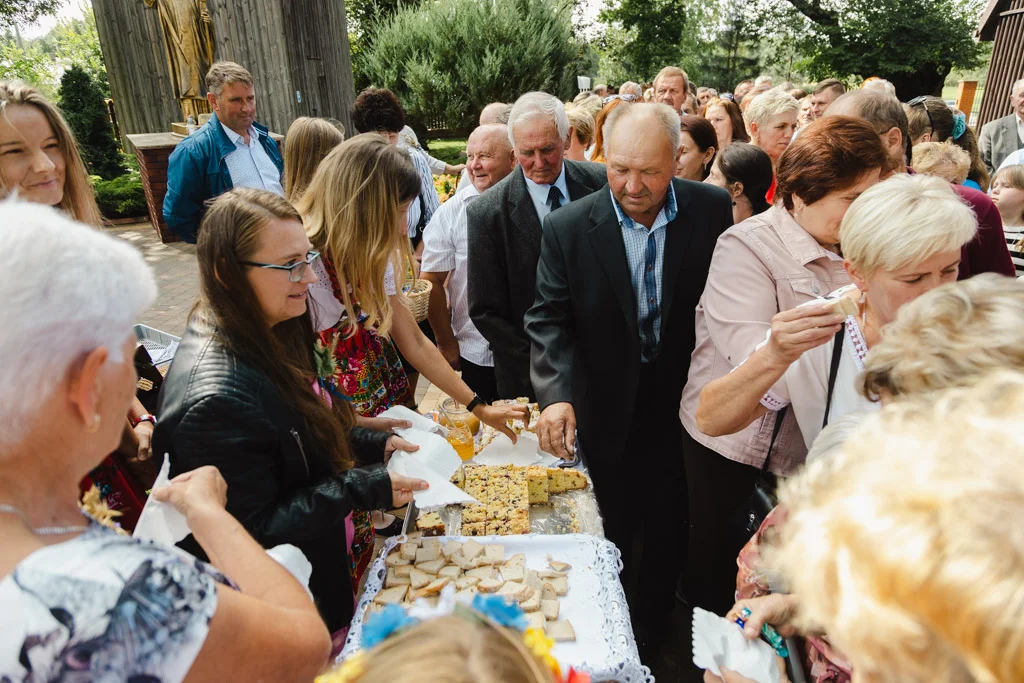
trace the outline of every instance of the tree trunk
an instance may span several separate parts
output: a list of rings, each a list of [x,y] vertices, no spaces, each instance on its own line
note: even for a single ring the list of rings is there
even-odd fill
[[[913,73],[903,72],[882,76],[892,82],[896,89],[897,97],[904,102],[921,95],[930,95],[941,97],[943,86],[950,69],[949,65],[934,65],[933,67],[925,68]]]

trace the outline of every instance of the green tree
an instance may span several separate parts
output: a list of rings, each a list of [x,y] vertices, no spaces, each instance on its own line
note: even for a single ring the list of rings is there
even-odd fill
[[[0,39],[0,80],[18,79],[37,87],[46,96],[52,99],[55,94],[54,86],[53,65],[52,59],[35,45],[29,42],[23,49],[10,35]]]
[[[121,159],[120,149],[115,139],[107,117],[107,110],[101,90],[86,71],[78,66],[72,66],[63,73],[59,90],[60,108],[78,142],[90,174],[99,176],[106,181],[124,174],[126,170]]]
[[[678,65],[682,57],[681,42],[689,23],[688,0],[608,0],[598,18],[611,26],[612,30],[605,45],[612,58],[621,68],[623,75],[642,81],[652,77],[665,65]]]
[[[1,0],[0,5],[0,29],[32,23],[43,16],[56,14],[63,3],[62,0]]]
[[[472,127],[480,107],[491,101],[508,101],[527,91],[543,90],[566,100],[575,94],[577,70],[593,64],[593,53],[586,50],[572,33],[571,4],[546,0],[508,0],[501,2],[481,2],[477,0],[448,0],[442,3],[430,3],[418,8],[403,8],[377,30],[374,42],[363,51],[362,61],[369,83],[391,89],[400,98],[413,127],[423,131],[427,122],[458,128]]]
[[[53,54],[59,63],[65,66],[77,65],[87,72],[100,87],[105,97],[110,97],[109,85],[94,15],[91,5],[87,2],[80,2],[81,17],[61,21],[44,38],[52,43]]]
[[[872,75],[886,78],[894,84],[901,100],[923,94],[940,95],[944,80],[952,69],[972,69],[979,66],[984,49],[973,37],[983,0],[849,0],[842,2],[823,3],[819,0],[787,0],[808,21],[811,29],[802,36],[792,36],[800,52],[807,56],[804,65],[811,77],[820,78],[830,76],[864,78]]]

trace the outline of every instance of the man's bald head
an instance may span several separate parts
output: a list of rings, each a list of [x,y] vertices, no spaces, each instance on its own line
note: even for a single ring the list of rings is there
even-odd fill
[[[908,157],[909,126],[905,111],[896,97],[875,89],[860,89],[848,92],[835,100],[827,109],[824,116],[848,116],[862,119],[871,125],[881,137],[889,152],[895,170],[899,171],[906,164]]]
[[[502,124],[486,124],[478,127],[471,134],[467,142],[467,169],[471,181],[476,189],[482,192],[501,180],[511,172],[515,165],[514,151],[508,137],[507,125]]]
[[[499,119],[504,115],[506,115],[511,105],[500,102],[494,102],[485,106],[480,115],[479,120],[479,125],[484,126],[489,124],[502,123]]]

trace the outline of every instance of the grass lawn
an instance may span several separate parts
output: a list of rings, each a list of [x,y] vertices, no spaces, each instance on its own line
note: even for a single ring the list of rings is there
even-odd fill
[[[943,88],[942,95],[942,99],[948,101],[955,101],[957,96],[958,86],[954,85],[955,86],[948,86]],[[976,112],[980,109],[982,99],[984,92],[984,88],[978,88],[975,94],[973,107],[973,111]]]
[[[435,139],[429,141],[429,151],[431,155],[438,159],[442,160],[451,165],[456,165],[465,163],[466,159],[464,152],[466,148],[467,138],[455,138],[453,139]]]

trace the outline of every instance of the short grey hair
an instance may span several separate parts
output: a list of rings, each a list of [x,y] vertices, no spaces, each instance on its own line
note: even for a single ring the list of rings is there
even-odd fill
[[[534,91],[524,94],[513,105],[508,118],[508,135],[510,143],[515,147],[514,128],[520,122],[540,117],[546,118],[555,124],[560,140],[564,142],[568,139],[570,125],[565,110],[564,104],[556,97],[547,93]]]
[[[619,86],[619,94],[632,94],[639,99],[643,96],[643,89],[639,83],[631,81],[627,81]]]
[[[76,222],[52,207],[12,199],[0,202],[0,299],[0,360],[0,447],[16,444],[72,366],[84,355],[99,347],[106,347],[112,360],[121,361],[121,347],[133,332],[134,321],[156,298],[156,281],[140,253],[126,242]]]
[[[745,117],[748,128],[752,123],[762,127],[772,116],[791,111],[799,111],[800,106],[798,101],[791,95],[781,89],[773,88],[754,97],[746,111]]]
[[[608,152],[608,142],[615,127],[622,119],[632,120],[637,116],[649,112],[656,117],[664,132],[669,139],[673,152],[678,152],[682,144],[679,114],[670,106],[666,104],[649,102],[641,102],[633,104],[618,106],[609,113],[605,120],[601,129],[603,144],[602,154],[607,158]]]
[[[254,82],[251,73],[239,64],[227,61],[218,61],[213,64],[208,71],[205,78],[207,90],[218,97],[222,94],[224,85],[234,83],[242,83],[248,86],[253,86]]]
[[[1015,81],[1011,86],[1011,94],[1020,89],[1024,90],[1024,77]]]

